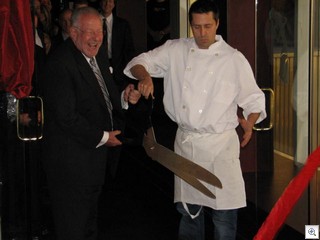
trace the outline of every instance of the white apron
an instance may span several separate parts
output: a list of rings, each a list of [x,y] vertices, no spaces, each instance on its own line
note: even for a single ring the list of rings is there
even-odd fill
[[[247,206],[246,205],[246,199],[244,183],[239,159],[240,149],[238,136],[235,130],[233,129],[220,134],[204,133],[198,133],[192,132],[178,128],[175,141],[175,152],[205,168],[210,171],[218,177],[222,183],[223,188],[220,189],[201,181],[208,189],[212,191],[216,198],[214,199],[208,197],[175,175],[175,191],[174,202],[180,202],[200,205],[209,207],[213,209],[235,209]]]

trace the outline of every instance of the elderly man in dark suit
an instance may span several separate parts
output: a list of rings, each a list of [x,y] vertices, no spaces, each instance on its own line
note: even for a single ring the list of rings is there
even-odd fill
[[[97,231],[96,221],[98,200],[104,180],[108,149],[122,144],[119,139],[123,122],[123,108],[128,107],[128,102],[135,104],[140,97],[140,93],[134,89],[133,85],[128,85],[120,96],[109,70],[108,58],[104,50],[100,49],[103,39],[102,19],[100,15],[95,9],[88,7],[75,9],[72,18],[72,25],[70,29],[70,38],[55,51],[47,63],[47,76],[44,88],[44,101],[46,118],[44,136],[44,167],[47,174],[49,191],[51,196],[56,234],[57,240],[71,239],[75,240],[96,239]]]

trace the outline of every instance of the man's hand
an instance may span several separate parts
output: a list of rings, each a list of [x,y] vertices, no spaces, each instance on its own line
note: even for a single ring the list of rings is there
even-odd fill
[[[106,146],[110,147],[114,147],[117,146],[122,145],[122,143],[116,136],[122,133],[121,132],[120,130],[116,130],[114,131],[109,132],[109,138],[107,142],[106,141]]]
[[[151,94],[152,98],[153,98],[154,87],[152,79],[150,76],[146,76],[144,79],[139,81],[138,86],[138,90],[147,100]]]
[[[245,147],[248,143],[250,140],[252,136],[252,129],[253,125],[252,127],[251,125],[247,120],[243,118],[239,118],[239,122],[244,131],[243,139],[242,139],[241,143],[241,147]]]
[[[238,120],[241,126],[244,131],[243,139],[241,142],[241,147],[245,147],[248,143],[250,140],[252,136],[254,124],[255,124],[260,115],[260,113],[252,113],[248,116],[247,120],[243,118],[238,118]]]
[[[152,98],[153,97],[154,89],[154,87],[152,79],[150,75],[143,66],[138,64],[138,65],[133,66],[130,70],[133,76],[138,80],[139,80],[138,86],[138,90],[147,100],[151,94]]]
[[[137,90],[135,89],[133,84],[129,84],[126,88],[124,92],[124,99],[126,102],[130,102],[132,104],[136,104],[140,98],[141,97],[141,93]]]
[[[32,119],[30,117],[28,113],[21,113],[19,117],[20,121],[20,124],[24,126],[29,126],[30,123]]]

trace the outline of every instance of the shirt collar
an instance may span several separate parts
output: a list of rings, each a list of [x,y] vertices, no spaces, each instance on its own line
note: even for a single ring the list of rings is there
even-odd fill
[[[216,40],[213,44],[210,45],[208,49],[202,49],[201,50],[201,51],[205,50],[203,51],[214,49],[219,45],[221,45],[221,43],[223,40],[222,36],[220,35],[216,35],[215,41]],[[192,48],[196,49],[200,49],[195,41],[194,37],[193,39]]]
[[[82,54],[85,57],[86,61],[90,64],[90,60],[91,58],[87,57],[85,54],[82,53]],[[95,59],[95,56],[93,57]],[[96,60],[95,61],[96,61]]]
[[[113,21],[113,14],[111,13],[106,19],[108,24],[112,23]]]

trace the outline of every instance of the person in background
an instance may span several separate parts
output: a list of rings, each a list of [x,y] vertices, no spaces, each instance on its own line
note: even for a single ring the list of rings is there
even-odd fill
[[[62,11],[59,15],[58,21],[59,23],[59,31],[57,35],[52,39],[52,50],[53,50],[70,37],[69,36],[69,35],[71,24],[72,9],[67,8],[63,10]]]
[[[37,141],[29,141],[25,143],[25,147],[27,154],[26,168],[27,186],[29,192],[28,196],[29,198],[28,204],[30,204],[29,215],[29,220],[31,223],[31,228],[32,240],[41,240],[42,235],[48,231],[47,220],[42,211],[45,206],[44,190],[47,187],[41,160],[42,154],[42,139],[38,139]],[[35,32],[35,43],[34,66],[34,71],[32,79],[32,89],[30,96],[42,97],[42,87],[45,80],[45,66],[49,51],[51,48],[50,38],[46,44],[46,36],[49,36],[43,33],[38,27],[37,15],[35,15]],[[30,121],[24,130],[32,134],[36,133],[37,125],[41,120],[40,115],[42,114],[33,109],[38,108],[31,98],[29,102],[26,98],[25,100],[25,104],[28,117]]]
[[[149,0],[147,3],[147,23],[148,27],[147,30],[148,36],[147,34],[148,39],[147,40],[148,50],[150,50],[161,45],[167,41],[170,37],[170,0]]]
[[[167,40],[171,38],[170,15],[170,0],[149,0],[147,3],[147,50],[151,50],[164,44]],[[154,96],[152,116],[152,123],[154,127],[155,134],[158,136],[157,141],[168,148],[173,149],[174,137],[170,132],[175,132],[177,127],[175,123],[169,118],[165,112],[162,99],[164,90],[163,87],[163,78],[153,78],[154,88]],[[158,134],[165,132],[167,134]]]
[[[49,58],[46,67],[46,81],[44,85],[44,106],[46,110],[46,119],[44,127],[43,161],[48,183],[48,188],[50,193],[55,230],[57,240],[92,240],[97,238],[97,212],[98,200],[105,178],[106,163],[113,160],[108,157],[108,153],[111,148],[121,145],[120,137],[123,126],[123,108],[128,108],[128,103],[135,104],[141,96],[139,92],[135,90],[132,84],[128,85],[120,95],[108,67],[108,58],[101,46],[103,39],[102,19],[98,11],[89,7],[82,7],[74,10],[71,22],[70,37],[54,51]]]
[[[2,194],[1,231],[3,239],[13,240],[16,239],[23,239],[28,234],[33,240],[40,239],[43,225],[41,211],[42,204],[41,199],[42,177],[41,158],[41,141],[22,141],[18,136],[17,127],[18,123],[26,127],[24,130],[28,133],[32,128],[33,123],[30,113],[21,112],[16,109],[17,99],[12,93],[4,91],[0,86],[0,157],[2,189]],[[38,16],[34,15],[34,60],[34,68],[31,85],[32,89],[29,96],[40,96],[40,86],[43,79],[43,67],[45,63],[46,55],[42,32],[38,30]],[[35,8],[31,5],[31,12],[34,13]],[[17,123],[17,118],[21,121]],[[19,118],[16,117],[19,112]]]
[[[64,9],[59,16],[59,23],[61,31],[60,33],[63,40],[64,42],[69,36],[70,32],[71,22],[72,10],[70,9]]]
[[[88,7],[89,5],[88,1],[86,0],[75,0],[74,2],[73,9],[75,9],[83,7]]]
[[[181,216],[179,231],[179,240],[204,240],[204,206],[212,209],[211,216],[214,226],[214,240],[236,240],[237,224],[237,209],[241,208],[246,206],[246,194],[239,160],[240,146],[245,147],[252,137],[254,124],[261,121],[266,117],[265,106],[265,96],[256,83],[251,67],[243,54],[230,46],[216,32],[219,25],[219,10],[212,0],[196,0],[189,9],[189,21],[195,38],[185,38],[174,40],[169,40],[163,45],[151,51],[143,53],[132,60],[125,69],[126,74],[139,80],[138,89],[144,97],[153,96],[154,88],[151,77],[164,77],[164,95],[163,99],[165,110],[169,117],[178,124],[174,146],[175,152],[205,168],[214,174],[221,180],[223,188],[219,189],[210,185],[205,185],[215,194],[216,199],[209,198],[175,175],[175,192],[174,201]],[[235,128],[240,124],[244,132],[240,143]],[[243,109],[243,117],[238,117],[237,112],[238,107]]]
[[[124,19],[117,16],[114,12],[116,2],[113,0],[101,0],[100,3],[101,14],[104,25],[104,45],[107,50],[106,53],[108,57],[113,78],[120,92],[130,83],[136,82],[128,77],[123,73],[123,71],[128,62],[137,54],[133,43],[133,39],[130,26],[127,20]],[[142,144],[142,138],[144,134],[145,124],[141,124],[142,119],[146,117],[147,107],[143,98],[138,103],[126,111],[126,124],[125,133],[126,137],[134,137],[137,142],[141,140]],[[120,159],[121,150],[126,150],[121,147],[113,149],[113,155],[115,160],[111,162],[108,162],[107,175],[111,177],[111,179],[115,179],[119,163],[116,159]]]
[[[113,10],[115,6],[115,0],[100,0],[101,13],[105,26],[105,32],[104,41],[107,46],[108,51],[107,52],[110,64],[112,68],[112,73],[115,81],[120,91],[122,91],[129,82],[128,77],[124,75],[123,71],[128,62],[136,55],[136,51],[134,45],[130,26],[128,21],[113,14]]]
[[[58,31],[58,27],[53,20],[52,13],[52,7],[51,0],[34,0],[35,12],[38,17],[38,22],[39,20],[38,27],[42,29],[41,30],[51,38],[57,35]]]
[[[10,240],[23,237],[27,229],[25,222],[26,216],[26,201],[25,203],[26,195],[25,191],[26,183],[25,160],[24,143],[17,137],[17,125],[15,112],[14,112],[16,100],[13,95],[0,89],[0,153],[1,175],[1,183],[2,181],[1,192],[2,196],[1,201],[1,235],[4,239],[8,239]]]

